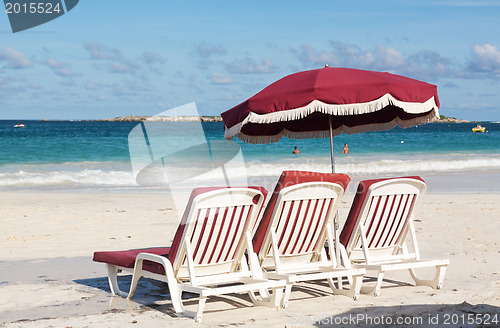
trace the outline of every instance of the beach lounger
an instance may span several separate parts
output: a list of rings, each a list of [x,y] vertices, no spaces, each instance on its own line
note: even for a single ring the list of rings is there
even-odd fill
[[[367,180],[360,182],[354,200],[340,236],[340,241],[345,247],[344,253],[355,267],[360,267],[377,272],[377,281],[374,291],[375,296],[379,294],[385,271],[408,269],[416,285],[427,285],[437,289],[442,287],[447,265],[449,264],[449,260],[425,260],[420,258],[413,219],[416,210],[426,189],[426,183],[419,177],[396,178]],[[430,280],[423,280],[416,277],[414,269],[425,267],[436,267],[436,276]]]
[[[196,321],[200,322],[207,297],[231,293],[249,292],[252,301],[256,304],[279,308],[285,285],[284,281],[264,279],[256,257],[252,249],[251,230],[265,198],[263,191],[255,188],[198,188],[193,190],[189,201],[171,247],[124,251],[94,253],[94,261],[106,263],[108,268],[108,277],[112,293],[131,298],[141,277],[156,279],[167,283],[175,312],[180,316],[194,317]],[[117,281],[117,275],[119,271],[134,272],[129,293],[120,292]],[[188,311],[182,304],[182,292],[199,294],[199,303],[197,312]],[[254,292],[261,290],[264,298],[258,298]],[[249,254],[247,263],[245,251]]]
[[[266,272],[267,277],[287,280],[287,286],[281,307],[287,307],[293,284],[304,281],[327,280],[335,293],[348,295],[356,299],[360,291],[364,269],[347,269],[338,265],[334,252],[333,220],[342,196],[350,180],[348,175],[297,171],[284,171],[281,176],[263,214],[253,239],[254,250],[257,254],[261,265]],[[352,284],[349,290],[343,289],[341,281],[342,277],[349,277]],[[326,256],[325,241],[329,244],[330,257]],[[333,278],[338,278],[339,284],[338,288],[334,284]]]

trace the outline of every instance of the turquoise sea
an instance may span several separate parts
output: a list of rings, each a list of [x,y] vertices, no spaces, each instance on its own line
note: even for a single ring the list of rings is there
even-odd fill
[[[148,187],[137,185],[129,150],[129,135],[134,128],[136,132],[148,127],[136,122],[66,121],[41,121],[31,120],[17,121],[1,120],[0,125],[0,190],[75,190],[104,189],[143,190]],[[396,128],[388,131],[336,136],[334,140],[336,171],[348,174],[353,177],[372,177],[406,175],[420,175],[428,177],[467,175],[476,175],[495,185],[488,177],[496,177],[500,172],[500,122],[480,122],[489,132],[473,134],[471,130],[477,123],[433,123],[409,129]],[[235,139],[229,144],[240,145],[247,174],[251,177],[267,176],[277,178],[283,169],[313,170],[326,172],[330,171],[330,147],[328,139],[312,139],[292,140],[284,138],[278,143],[262,145],[245,144]],[[192,144],[191,135],[200,136],[200,122],[161,122],[162,129],[168,130],[169,136],[177,136],[175,144],[178,149],[189,148]],[[206,122],[201,124],[205,140],[225,145],[222,122]],[[181,164],[184,170],[205,165],[205,157],[195,153]],[[345,155],[340,152],[346,142],[351,154]],[[298,155],[291,154],[295,145],[302,152]],[[24,123],[26,128],[13,128],[16,123]]]

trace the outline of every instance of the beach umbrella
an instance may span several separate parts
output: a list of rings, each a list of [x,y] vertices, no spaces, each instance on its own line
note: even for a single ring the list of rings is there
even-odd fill
[[[324,68],[300,72],[286,76],[270,85],[247,100],[221,114],[224,124],[226,139],[230,140],[235,136],[245,142],[258,144],[276,142],[285,136],[292,139],[317,138],[330,137],[331,171],[335,172],[333,145],[333,137],[342,133],[351,134],[363,132],[388,130],[396,126],[407,128],[427,123],[439,118],[439,103],[436,86],[420,81],[391,73],[344,68],[331,68],[326,65]],[[336,260],[340,263],[338,227],[338,219],[336,215],[335,224]]]
[[[285,136],[292,139],[317,138],[330,138],[331,168],[335,172],[333,149],[333,137],[342,133],[349,134],[372,131],[388,130],[396,126],[407,128],[426,123],[438,118],[439,103],[436,86],[421,81],[390,73],[344,68],[325,67],[321,69],[304,71],[289,75],[275,82],[247,100],[221,114],[224,122],[225,138],[229,140],[236,136],[244,142],[260,144],[276,142]]]

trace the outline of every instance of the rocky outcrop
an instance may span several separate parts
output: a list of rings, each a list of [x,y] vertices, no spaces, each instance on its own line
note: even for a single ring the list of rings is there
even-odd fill
[[[466,123],[470,122],[470,121],[459,119],[452,117],[447,117],[443,115],[440,115],[440,119],[439,119],[433,122],[444,123]]]

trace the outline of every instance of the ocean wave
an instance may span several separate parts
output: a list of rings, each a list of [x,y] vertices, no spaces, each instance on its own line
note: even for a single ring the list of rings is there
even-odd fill
[[[385,173],[408,174],[415,174],[453,172],[472,171],[495,170],[500,169],[500,159],[490,159],[475,158],[471,159],[455,159],[451,160],[445,159],[413,160],[382,160],[370,163],[348,164],[339,165],[339,172],[343,172],[355,174],[381,174]]]
[[[66,187],[70,188],[81,187],[127,187],[136,185],[132,172],[122,171],[105,171],[97,169],[85,169],[80,171],[45,171],[31,172],[23,171],[0,173],[0,187],[6,188],[13,187],[23,188],[34,187]]]
[[[202,163],[191,163],[182,167],[165,169],[158,167],[152,171],[142,180],[134,175],[128,163],[108,163],[88,162],[58,164],[7,166],[0,167],[0,189],[6,190],[29,189],[85,189],[114,187],[119,188],[154,187],[181,187],[188,189],[201,186],[258,184],[271,176],[273,182],[285,170],[295,170],[325,172],[331,172],[329,158],[323,157],[316,158],[302,158],[298,160],[289,160],[247,161],[232,167],[228,165],[224,168],[208,169],[200,170]],[[472,157],[465,154],[441,155],[439,156],[395,156],[382,158],[374,156],[355,156],[343,157],[336,159],[335,171],[354,176],[364,176],[369,177],[397,175],[419,175],[478,171],[483,172],[500,172],[500,155],[488,155]],[[169,185],[167,175],[175,178]]]
[[[429,156],[424,155],[386,158],[380,158],[373,156],[364,156],[337,159],[335,165],[335,171],[347,174],[356,175],[371,175],[376,176],[380,175],[415,174],[431,174],[451,172],[464,172],[477,171],[500,170],[500,156],[479,156],[471,158],[470,156],[461,154],[455,155]],[[247,163],[247,171],[250,176],[261,176],[278,175],[284,170],[297,170],[327,172],[331,172],[331,164],[326,158],[318,159],[317,158],[294,163],[290,161],[283,162],[269,163],[255,161]]]

